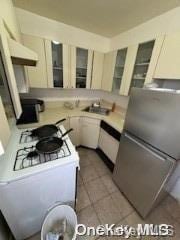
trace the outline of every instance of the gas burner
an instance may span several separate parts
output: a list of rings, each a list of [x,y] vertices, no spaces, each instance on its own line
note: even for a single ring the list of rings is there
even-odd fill
[[[27,155],[27,159],[30,159],[38,157],[38,155],[37,151],[31,151],[33,152],[29,152]]]
[[[63,145],[59,151],[55,153],[45,154],[40,154],[36,151],[36,147],[34,145],[32,146],[23,148],[18,150],[16,156],[16,158],[14,166],[14,171],[15,171],[31,167],[51,161],[57,160],[71,155],[71,153],[67,144],[65,140],[64,141]]]
[[[32,131],[30,130],[25,130],[27,131],[23,131],[21,134],[20,140],[19,143],[30,143],[36,141],[40,140],[39,139],[38,137],[32,135]],[[59,128],[58,132],[52,136],[58,137],[61,137],[62,136],[62,132],[60,128]]]

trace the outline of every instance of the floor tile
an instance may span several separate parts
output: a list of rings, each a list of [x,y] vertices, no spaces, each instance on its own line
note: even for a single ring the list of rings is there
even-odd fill
[[[83,184],[82,178],[80,174],[80,172],[78,172],[77,181],[77,185],[80,186]]]
[[[94,207],[99,218],[102,224],[111,224],[119,222],[122,218],[121,214],[118,210],[114,203],[113,198],[112,200],[111,196],[108,196],[94,204]]]
[[[174,222],[174,220],[170,214],[164,209],[162,204],[160,205],[154,209],[152,211],[147,218],[146,221],[150,223],[157,224],[163,224],[161,223],[168,224],[173,224]]]
[[[169,195],[163,202],[162,205],[167,212],[176,220],[180,222],[180,203],[178,203],[178,201]]]
[[[80,171],[80,174],[84,183],[95,179],[98,178],[98,175],[95,169],[91,164],[90,166],[82,167]]]
[[[110,170],[107,168],[105,164],[101,162],[102,163],[95,164],[94,166],[99,177],[101,177],[108,174],[111,174]]]
[[[85,155],[80,156],[80,167],[85,167],[91,165],[91,163],[88,155],[87,154]]]
[[[120,191],[117,191],[113,193],[112,192],[111,196],[114,202],[114,203],[117,207],[117,208],[121,213],[122,217],[124,217],[128,215],[134,211],[133,207],[130,204],[122,194]]]
[[[112,175],[108,174],[105,175],[101,177],[102,181],[106,187],[108,191],[110,194],[116,191],[120,191],[119,190],[115,184],[112,179]]]
[[[106,196],[109,195],[109,194],[106,188],[101,179],[102,178],[98,178],[92,181],[88,181],[90,182],[85,183],[85,187],[88,193],[90,199],[92,203],[94,203]]]
[[[25,240],[41,240],[41,234],[39,233],[37,234],[36,234],[33,236]]]
[[[91,203],[87,192],[84,186],[85,185],[82,185],[78,187],[77,196],[77,201],[76,210],[79,211],[84,208],[90,205]]]
[[[92,205],[89,206],[80,211],[77,216],[78,216],[78,223],[85,224],[87,226],[98,226],[100,223],[98,219],[97,215]]]

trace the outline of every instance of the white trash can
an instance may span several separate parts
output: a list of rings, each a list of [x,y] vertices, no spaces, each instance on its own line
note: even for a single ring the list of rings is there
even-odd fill
[[[49,211],[43,223],[41,231],[41,240],[46,240],[46,235],[53,230],[53,226],[59,221],[61,221],[65,219],[68,225],[69,225],[72,227],[73,233],[72,240],[75,240],[76,238],[76,234],[75,229],[77,225],[77,216],[74,210],[70,206],[66,205],[59,205],[57,206],[56,206]]]

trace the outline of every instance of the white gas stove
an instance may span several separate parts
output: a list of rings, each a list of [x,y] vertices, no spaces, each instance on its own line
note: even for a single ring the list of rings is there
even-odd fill
[[[49,209],[55,205],[64,203],[74,207],[76,195],[76,182],[77,170],[79,167],[79,157],[67,134],[63,139],[64,142],[62,147],[59,152],[51,154],[38,154],[35,150],[35,146],[39,139],[30,137],[30,130],[19,130],[14,125],[14,131],[9,144],[4,155],[0,157],[0,208],[16,240],[20,240],[25,239],[40,231],[43,220]],[[65,130],[63,126],[60,126],[56,136],[61,137]]]

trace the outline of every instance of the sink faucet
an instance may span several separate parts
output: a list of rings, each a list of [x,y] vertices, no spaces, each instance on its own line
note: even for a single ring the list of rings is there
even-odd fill
[[[79,98],[78,100],[76,100],[75,104],[76,108],[78,108],[80,103],[80,102]]]
[[[100,101],[99,101],[97,102],[92,103],[92,107],[99,107],[100,109],[101,105]]]

